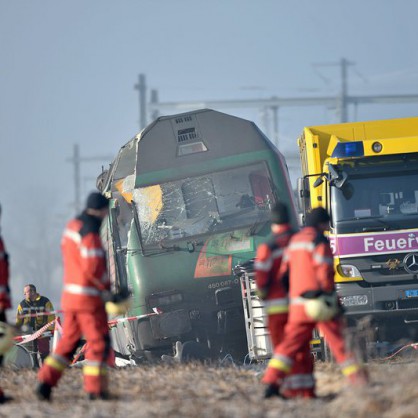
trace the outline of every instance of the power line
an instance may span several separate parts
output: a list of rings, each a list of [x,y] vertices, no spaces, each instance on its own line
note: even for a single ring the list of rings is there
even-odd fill
[[[265,99],[239,99],[217,100],[186,101],[176,102],[158,102],[158,94],[154,89],[151,100],[147,105],[146,100],[145,74],[140,74],[139,78],[143,84],[141,90],[137,84],[139,92],[141,107],[141,123],[140,128],[143,129],[146,125],[146,115],[148,110],[153,120],[158,117],[159,113],[167,113],[171,111],[183,112],[197,109],[210,108],[219,110],[223,109],[240,108],[258,108],[263,112],[266,123],[268,122],[268,114],[272,112],[273,132],[273,139],[277,146],[279,143],[279,124],[278,113],[280,108],[285,107],[316,106],[323,106],[336,109],[336,113],[340,123],[348,122],[348,109],[349,105],[353,105],[356,112],[358,104],[383,104],[418,103],[418,94],[397,94],[365,95],[349,95],[348,90],[348,68],[354,64],[343,57],[339,62],[319,63],[314,64],[314,66],[339,66],[341,83],[340,92],[335,96],[286,97],[273,97]]]

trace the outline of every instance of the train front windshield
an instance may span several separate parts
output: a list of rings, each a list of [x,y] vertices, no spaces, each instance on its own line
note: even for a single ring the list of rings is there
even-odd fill
[[[270,216],[270,209],[274,199],[271,179],[266,164],[261,163],[216,172],[195,177],[189,177],[134,190],[133,197],[137,207],[143,245],[151,246],[164,242],[210,233],[236,229],[268,221]]]

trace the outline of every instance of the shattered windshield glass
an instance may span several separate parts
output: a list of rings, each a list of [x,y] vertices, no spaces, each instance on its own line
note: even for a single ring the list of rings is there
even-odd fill
[[[220,231],[248,226],[269,220],[270,207],[274,200],[269,173],[264,162],[253,165],[226,170],[195,177],[190,177],[142,188],[134,189],[133,198],[137,206],[143,244],[147,245],[194,236],[216,231]]]

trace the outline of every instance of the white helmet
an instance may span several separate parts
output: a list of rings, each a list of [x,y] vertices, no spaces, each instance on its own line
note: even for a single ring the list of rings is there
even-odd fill
[[[315,321],[321,321],[319,322],[327,321],[331,319],[336,316],[339,310],[338,304],[338,300],[336,294],[323,294],[318,297],[313,299],[308,299],[305,303],[305,311],[308,316]]]
[[[6,353],[14,344],[14,342],[13,338],[15,334],[14,332],[14,328],[6,323],[2,322],[0,322],[0,355],[2,355]]]

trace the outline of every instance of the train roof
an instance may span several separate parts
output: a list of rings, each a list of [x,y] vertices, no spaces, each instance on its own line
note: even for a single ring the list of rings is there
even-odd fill
[[[135,137],[139,140],[138,145],[136,175],[169,167],[173,168],[180,167],[186,164],[203,162],[207,160],[215,159],[254,151],[263,150],[271,146],[270,142],[257,126],[253,122],[213,110],[205,109],[169,116],[164,116],[157,119]]]
[[[183,167],[184,165],[204,163],[205,161],[268,149],[279,152],[270,141],[257,126],[254,122],[210,109],[203,109],[179,114],[159,117],[123,146],[111,166],[104,190],[108,190],[111,182],[133,174],[137,175],[169,168],[174,169]]]

